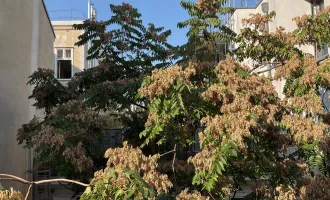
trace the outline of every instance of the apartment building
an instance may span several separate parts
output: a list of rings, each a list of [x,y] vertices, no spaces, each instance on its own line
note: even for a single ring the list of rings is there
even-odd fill
[[[64,85],[73,77],[75,73],[80,72],[86,69],[92,68],[98,65],[98,60],[95,59],[91,60],[87,60],[88,53],[88,49],[91,47],[91,43],[89,42],[84,45],[80,46],[74,45],[79,41],[78,37],[84,33],[84,30],[75,30],[73,27],[74,24],[83,24],[85,19],[80,17],[81,20],[77,20],[77,17],[73,17],[72,11],[78,11],[80,10],[71,9],[69,20],[52,21],[52,23],[56,37],[54,44],[55,65],[54,70],[57,79],[61,81]],[[88,19],[96,19],[96,10],[93,4],[92,5],[90,0],[88,2]],[[81,12],[86,17],[82,10]],[[68,18],[67,16],[62,18]]]
[[[29,122],[35,115],[40,115],[32,105],[34,103],[27,98],[31,94],[32,88],[27,85],[28,77],[39,67],[53,69],[54,63],[53,44],[54,46],[55,35],[43,0],[2,0],[0,8],[0,63],[1,61],[0,70],[0,173],[12,174],[27,179],[32,178],[27,171],[32,168],[32,159],[31,152],[17,143],[16,138],[18,128],[23,124]],[[20,183],[8,182],[1,182],[2,185],[6,187],[10,186],[25,193],[27,190],[26,186]]]
[[[235,12],[231,15],[224,17],[228,27],[238,34],[240,33],[242,28],[243,28],[242,19],[248,18],[250,14],[254,14],[258,13],[265,14],[275,11],[276,15],[272,21],[265,26],[266,29],[271,32],[275,32],[277,27],[281,26],[284,27],[287,32],[291,32],[297,28],[293,18],[297,16],[301,16],[305,14],[310,15],[314,15],[323,10],[325,7],[330,6],[330,0],[228,0],[226,6],[236,7]],[[316,46],[312,45],[298,46],[304,52],[315,56],[316,60],[320,62],[329,57],[329,47],[325,44],[322,49],[318,50]],[[247,184],[242,187],[242,190],[237,192],[234,198],[229,199],[242,199],[251,192],[250,188]],[[280,98],[284,97],[283,93],[283,88],[285,84],[285,80],[279,81],[272,81],[278,93]],[[243,63],[251,67],[258,63],[255,63],[254,61],[247,59]],[[228,51],[233,50],[239,46],[233,43],[228,45]],[[273,76],[276,70],[274,69],[270,71],[261,74],[268,76]],[[268,69],[274,67],[270,64],[265,64],[260,70]],[[329,106],[330,102],[328,102]]]
[[[77,30],[73,28],[73,24],[83,24],[86,16],[83,11],[73,9],[69,10],[55,10],[50,12],[51,19],[57,19],[51,21],[56,37],[52,51],[54,56],[53,55],[54,66],[53,66],[55,77],[64,85],[66,85],[76,73],[98,66],[98,61],[95,59],[91,60],[87,60],[88,52],[88,48],[92,45],[89,43],[79,46],[75,45],[79,40],[80,35],[84,34],[84,30]],[[38,200],[70,200],[75,193],[69,189],[68,183],[62,183],[54,182],[54,183],[35,186],[33,193],[33,199]],[[35,171],[34,176],[35,181],[39,180],[59,178],[63,178],[65,177],[60,177],[51,169],[44,169],[46,170]],[[96,18],[96,11],[90,1],[88,1],[88,18]],[[111,140],[113,134],[109,134],[108,140]],[[51,15],[55,13],[57,15]]]
[[[275,11],[276,15],[272,21],[266,25],[266,29],[271,32],[275,32],[277,27],[281,26],[284,27],[287,32],[291,32],[297,28],[293,18],[297,16],[301,16],[305,14],[310,15],[314,15],[323,10],[325,7],[330,6],[330,0],[228,0],[228,6],[235,6],[236,10],[231,16],[227,17],[226,21],[229,28],[230,28],[235,32],[239,34],[242,28],[243,28],[242,19],[248,18],[250,14],[254,14],[258,13],[265,14]],[[329,57],[329,47],[325,44],[322,49],[318,50],[316,46],[310,45],[298,46],[304,52],[313,55],[320,62],[325,59]],[[283,98],[282,90],[286,81],[284,80],[280,81],[274,81],[273,83],[278,93],[280,98]],[[252,67],[256,64],[260,64],[253,61],[254,60],[246,59],[243,63],[247,65]],[[266,64],[258,69],[261,71],[268,69],[273,68],[273,64]],[[275,69],[264,73],[261,73],[268,76],[273,76],[275,73]],[[238,44],[229,44],[227,49],[232,50],[237,48]]]
[[[275,32],[277,27],[281,26],[285,28],[286,31],[290,32],[294,30],[297,26],[293,20],[294,17],[299,16],[306,14],[310,15],[314,15],[321,11],[326,7],[330,5],[330,0],[271,0],[258,0],[255,6],[240,7],[236,7],[235,11],[229,18],[227,22],[228,26],[236,33],[240,33],[241,29],[243,28],[242,19],[248,18],[250,14],[260,13],[263,14],[267,14],[272,11],[276,11],[276,15],[266,28],[271,32]],[[317,59],[320,60],[324,59],[328,54],[328,47],[318,52],[315,46],[301,46],[300,49],[306,53],[309,53],[316,56]],[[234,49],[237,46],[233,45],[228,48]],[[235,0],[230,0],[232,5]],[[247,1],[253,1],[251,0],[244,0]]]
[[[73,27],[74,24],[80,24],[84,21],[52,21],[52,23],[56,37],[54,44],[55,66],[54,71],[56,76],[60,81],[64,83],[72,78],[74,74],[83,70],[87,68],[87,63],[86,59],[87,51],[87,45],[79,46],[75,46],[75,43],[79,41],[78,37],[84,32],[80,30],[74,30]]]
[[[75,30],[73,27],[74,24],[81,24],[84,22],[80,20],[72,20],[68,21],[52,21],[52,23],[56,37],[54,44],[55,66],[54,71],[57,79],[61,81],[64,85],[73,77],[75,73],[80,72],[86,69],[92,68],[98,65],[98,61],[94,59],[92,60],[87,60],[88,50],[89,43],[81,46],[74,45],[80,40],[77,38],[85,32],[82,30]]]

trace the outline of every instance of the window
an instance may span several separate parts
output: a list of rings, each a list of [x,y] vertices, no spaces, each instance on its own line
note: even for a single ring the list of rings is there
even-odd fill
[[[328,56],[328,46],[329,45],[325,44],[320,48],[318,48],[315,44],[315,53],[317,61],[320,61],[324,59]],[[315,2],[314,0],[313,11],[313,15],[317,14],[322,11],[323,11],[325,6],[324,5],[324,0],[316,0]]]
[[[317,14],[323,10],[324,10],[324,0],[317,0],[315,3],[315,10],[316,12],[315,13]]]
[[[57,49],[56,50],[56,75],[58,79],[71,79],[71,78],[73,74],[73,69],[72,65],[73,61],[73,48],[59,48]]]
[[[59,58],[63,58],[63,49],[57,49],[57,57]]]

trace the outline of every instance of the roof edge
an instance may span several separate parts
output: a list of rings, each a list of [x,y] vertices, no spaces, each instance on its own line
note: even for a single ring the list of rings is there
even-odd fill
[[[65,21],[51,21],[52,25],[54,26],[58,25],[67,26],[71,26],[75,24],[83,24],[84,22],[84,20],[67,20]]]
[[[255,9],[265,0],[261,0],[259,3],[254,6],[244,7],[246,6],[235,7],[233,8],[238,9]]]
[[[52,25],[48,12],[47,8],[44,2],[44,0],[41,0],[43,6],[46,13],[46,15],[48,19],[50,25],[54,36],[56,39],[56,36],[53,25]]]

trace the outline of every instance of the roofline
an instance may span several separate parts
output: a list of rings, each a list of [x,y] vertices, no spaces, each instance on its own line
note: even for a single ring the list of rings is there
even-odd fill
[[[232,7],[235,9],[233,13],[232,12],[229,18],[231,18],[235,12],[235,11],[239,9],[240,10],[246,9],[247,10],[251,9],[255,9],[265,0],[261,0],[256,6],[246,7]],[[227,22],[226,23],[227,25]]]
[[[83,24],[84,22],[84,20],[68,20],[66,21],[51,21],[51,24],[54,26],[58,25],[65,26],[71,26],[75,24]]]
[[[262,0],[256,5],[255,9],[256,8],[265,0]]]
[[[258,4],[254,6],[244,7],[245,6],[239,7],[233,7],[236,9],[255,9],[265,0],[261,0]]]
[[[44,2],[44,0],[41,0],[42,3],[45,11],[50,25],[54,36],[56,39],[56,36],[53,25],[52,24],[49,16],[48,11]]]

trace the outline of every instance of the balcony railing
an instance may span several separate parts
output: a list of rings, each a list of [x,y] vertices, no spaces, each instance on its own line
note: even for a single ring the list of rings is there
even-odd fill
[[[228,0],[226,4],[224,5],[227,7],[244,8],[248,8],[252,7],[250,8],[257,7],[259,5],[262,0]]]
[[[69,21],[82,20],[86,20],[87,18],[86,14],[83,11],[75,9],[69,9],[67,10],[54,10],[48,11],[51,21]]]

